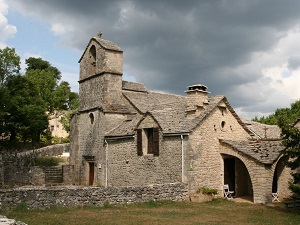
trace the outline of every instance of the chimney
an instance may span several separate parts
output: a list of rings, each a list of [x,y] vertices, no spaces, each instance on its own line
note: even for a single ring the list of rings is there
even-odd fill
[[[205,85],[199,84],[195,84],[197,85],[188,86],[186,91],[187,95],[186,97],[187,105],[186,111],[187,113],[187,117],[192,119],[200,115],[201,113],[205,108],[205,107],[208,103],[208,94],[211,93],[207,91],[207,87]]]

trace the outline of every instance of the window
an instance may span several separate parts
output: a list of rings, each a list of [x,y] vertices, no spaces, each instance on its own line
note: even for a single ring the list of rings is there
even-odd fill
[[[94,115],[95,114],[91,113],[89,115],[90,124],[92,125],[94,122]]]
[[[96,72],[96,49],[95,45],[92,45],[89,52],[90,53],[89,58],[90,56],[90,62],[92,67],[91,68],[90,74],[91,72],[91,74],[95,74]]]
[[[54,131],[54,125],[51,125],[50,130],[53,131]]]
[[[158,128],[147,128],[143,129],[138,129],[137,132],[137,154],[140,156],[150,154],[157,156],[159,155],[159,132]]]

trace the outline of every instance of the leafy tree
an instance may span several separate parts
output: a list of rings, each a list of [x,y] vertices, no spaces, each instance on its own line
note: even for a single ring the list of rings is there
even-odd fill
[[[280,108],[275,111],[275,113],[270,115],[270,116],[258,118],[256,117],[252,120],[259,122],[272,125],[278,125],[281,129],[282,133],[283,141],[285,148],[281,153],[289,157],[289,161],[285,164],[293,170],[292,174],[293,182],[289,184],[290,189],[296,194],[300,194],[300,175],[299,171],[300,165],[300,130],[291,125],[300,117],[300,99],[291,104],[290,108]]]
[[[282,130],[283,140],[283,144],[284,144],[286,148],[281,152],[289,157],[289,161],[286,162],[287,166],[291,168],[293,170],[292,174],[293,180],[293,182],[290,182],[289,185],[290,189],[296,194],[300,195],[300,175],[299,170],[297,170],[300,166],[300,129],[295,127],[291,126],[283,119],[282,121],[281,119],[279,124]]]
[[[8,114],[7,109],[10,103],[9,91],[6,85],[8,79],[19,74],[20,68],[20,58],[16,53],[14,48],[11,48],[7,47],[3,49],[0,49],[0,134],[6,134],[7,132],[7,128],[5,119],[7,118]]]
[[[11,48],[7,47],[3,49],[0,49],[0,86],[3,86],[8,77],[15,76],[13,75],[18,75],[20,70],[20,58],[16,53],[14,48]]]
[[[65,110],[73,110],[78,108],[78,94],[74,92],[72,92],[70,86],[68,82],[64,81],[62,81],[57,87],[53,94],[54,103],[54,107],[55,105],[56,109]]]
[[[46,106],[43,101],[41,97],[38,95],[38,91],[34,84],[24,76],[19,75],[13,77],[8,80],[7,85],[8,93],[10,101],[6,108],[5,125],[6,131],[10,133],[10,140],[15,141],[18,134],[21,140],[26,141],[30,139],[32,143],[39,142],[40,133],[47,128],[48,124],[48,117],[46,113]]]
[[[276,112],[266,117],[259,117],[261,118],[256,117],[253,119],[251,120],[258,122],[271,125],[279,125],[283,121],[288,124],[292,124],[296,119],[300,117],[300,100],[298,100],[291,104],[290,108],[280,108],[275,111]]]
[[[43,58],[37,58],[31,57],[27,59],[26,58],[25,62],[27,65],[26,71],[33,70],[46,70],[52,73],[54,77],[57,81],[61,79],[61,73],[57,68],[52,66],[49,62],[42,59]]]
[[[35,58],[31,57],[26,60],[27,67],[25,76],[30,80],[37,86],[39,94],[48,106],[48,112],[52,113],[56,110],[65,110],[72,109],[78,105],[78,97],[77,93],[72,92],[68,82],[64,81],[59,83],[61,77],[60,72],[56,67],[54,67],[48,62],[40,58]]]
[[[21,76],[19,73],[20,69],[20,57],[15,53],[15,49],[11,48],[6,48],[2,50],[0,48],[0,134],[5,133],[5,136],[9,136],[11,141],[30,141],[33,143],[39,142],[41,134],[47,131],[49,114],[57,110],[75,110],[78,106],[78,94],[71,91],[69,84],[64,81],[60,82],[61,76],[61,72],[46,61],[41,58],[35,58],[31,57],[26,60],[27,67],[25,75]],[[66,127],[68,129],[68,121],[65,121]],[[66,115],[66,119],[70,118]]]

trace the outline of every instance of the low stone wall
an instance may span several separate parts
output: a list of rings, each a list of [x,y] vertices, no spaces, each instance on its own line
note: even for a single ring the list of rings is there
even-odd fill
[[[182,183],[170,183],[172,184],[154,185],[139,187],[110,187],[106,188],[100,187],[84,187],[80,186],[54,187],[35,187],[0,190],[0,209],[11,209],[15,208],[20,204],[26,204],[29,209],[40,208],[48,208],[52,206],[60,206],[69,207],[93,205],[98,206],[102,206],[105,204],[125,204],[137,202],[143,202],[151,200],[171,200],[175,201],[186,200],[188,199],[188,192],[187,185]]]
[[[41,185],[42,177],[41,180],[38,176],[39,174],[42,175],[37,169],[32,168],[34,165],[34,158],[42,156],[58,156],[63,154],[63,152],[68,152],[70,144],[58,144],[56,145],[52,145],[37,149],[22,152],[8,153],[2,156],[2,162],[0,158],[0,188],[21,186],[28,185]],[[74,184],[70,181],[68,181],[68,184]],[[72,176],[69,180],[73,178]]]
[[[37,149],[31,150],[24,152],[17,153],[17,157],[20,158],[29,157],[34,158],[40,156],[55,156],[62,155],[64,151],[65,152],[69,152],[69,148],[70,144],[68,143],[66,144],[60,144],[52,145]]]

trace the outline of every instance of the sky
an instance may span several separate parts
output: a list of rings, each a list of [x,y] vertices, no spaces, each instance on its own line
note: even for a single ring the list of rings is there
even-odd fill
[[[266,116],[272,113],[278,108],[289,107],[291,103],[300,100],[300,1],[292,0],[183,0],[107,0],[0,0],[0,48],[13,47],[22,59],[22,67],[25,68],[25,59],[29,57],[42,57],[62,72],[62,80],[69,82],[73,91],[78,91],[79,67],[78,62],[90,39],[100,31],[103,33],[102,38],[113,42],[124,50],[123,79],[143,83],[150,90],[185,95],[186,87],[195,84],[203,84],[207,86],[211,96],[218,95],[225,95],[234,109],[240,116],[250,119],[256,116]]]

